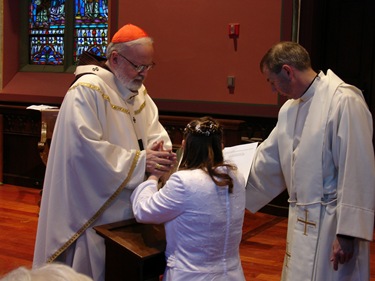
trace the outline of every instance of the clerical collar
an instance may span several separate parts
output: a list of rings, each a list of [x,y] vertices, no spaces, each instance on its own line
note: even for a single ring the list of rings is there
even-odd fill
[[[315,87],[313,87],[314,82],[316,81],[317,77],[319,77],[319,74],[317,74],[311,82],[304,92],[301,96],[300,98],[302,101],[306,101],[312,97],[314,92],[314,90],[310,91],[310,89],[315,89]]]

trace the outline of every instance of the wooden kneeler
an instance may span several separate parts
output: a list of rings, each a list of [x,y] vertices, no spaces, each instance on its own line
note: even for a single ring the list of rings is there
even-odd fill
[[[124,281],[122,280],[137,281],[143,280],[152,281],[158,281],[163,273],[166,265],[164,253],[166,244],[164,226],[162,225],[153,225],[136,223],[135,219],[132,219],[94,227],[94,230],[105,239],[106,252],[105,277],[105,281]]]

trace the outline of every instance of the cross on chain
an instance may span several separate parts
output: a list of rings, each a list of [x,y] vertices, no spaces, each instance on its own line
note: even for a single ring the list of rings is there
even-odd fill
[[[314,222],[312,222],[308,221],[307,216],[308,218],[308,210],[305,209],[304,212],[305,210],[305,217],[304,219],[298,218],[297,221],[298,222],[304,223],[304,235],[308,236],[307,235],[307,226],[310,225],[316,227],[316,223]]]

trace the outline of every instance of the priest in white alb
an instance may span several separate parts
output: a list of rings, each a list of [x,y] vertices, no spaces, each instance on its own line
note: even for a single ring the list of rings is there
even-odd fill
[[[282,276],[283,281],[370,281],[370,242],[373,238],[374,224],[375,178],[374,150],[372,141],[373,133],[372,117],[360,90],[344,82],[329,69],[325,75],[322,71],[317,73],[312,69],[309,54],[300,44],[292,42],[280,42],[272,47],[264,56],[260,64],[261,71],[274,91],[289,98],[280,110],[277,124],[266,140],[258,147],[253,161],[247,185],[247,208],[254,213],[287,188],[289,208],[287,240]]]

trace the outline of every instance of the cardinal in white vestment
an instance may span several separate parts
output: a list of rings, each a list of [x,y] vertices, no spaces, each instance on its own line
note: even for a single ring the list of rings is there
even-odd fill
[[[369,251],[374,229],[375,174],[374,153],[372,141],[373,133],[372,117],[360,90],[353,86],[345,83],[330,70],[325,73],[312,71],[309,54],[303,47],[293,42],[280,42],[271,48],[261,60],[261,70],[274,91],[290,98],[281,108],[276,126],[265,141],[257,149],[247,184],[247,198],[246,207],[254,213],[287,188],[289,196],[289,211],[286,249],[282,275],[282,280],[293,281],[370,281]]]
[[[75,73],[77,79],[70,87],[61,106],[55,126],[45,176],[37,234],[33,267],[39,267],[45,263],[57,261],[70,265],[77,271],[90,276],[96,281],[105,279],[105,249],[104,240],[93,230],[93,226],[115,222],[133,217],[130,199],[131,191],[144,180],[146,172],[150,173],[157,167],[159,171],[170,172],[176,160],[175,154],[171,152],[171,143],[167,133],[160,123],[157,108],[142,83],[153,65],[153,41],[141,28],[128,24],[119,30],[114,36],[107,50],[107,60],[88,53],[82,55]]]

